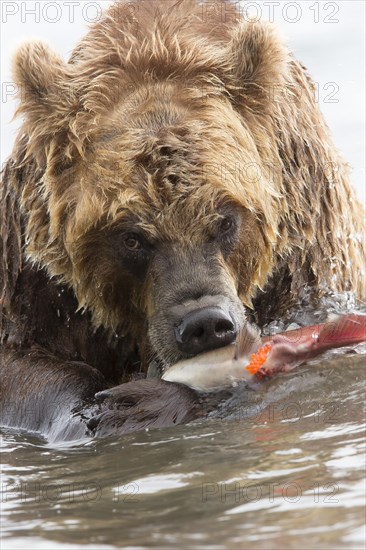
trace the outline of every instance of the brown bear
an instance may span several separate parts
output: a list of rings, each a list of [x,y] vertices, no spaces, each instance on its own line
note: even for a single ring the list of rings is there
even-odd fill
[[[15,56],[14,73],[20,92],[19,113],[25,118],[12,154],[5,167],[1,187],[0,281],[1,285],[0,320],[3,419],[5,424],[51,433],[56,409],[62,418],[76,408],[93,407],[94,392],[129,381],[133,373],[145,371],[152,359],[164,368],[179,359],[231,343],[248,321],[262,326],[296,307],[305,289],[315,307],[322,296],[341,291],[352,291],[361,299],[365,293],[364,211],[349,183],[348,168],[336,150],[314,96],[314,85],[305,68],[295,59],[269,23],[244,20],[231,4],[208,14],[198,0],[116,2],[90,30],[66,63],[38,41],[23,45]],[[170,414],[164,425],[189,419],[195,398],[182,389],[183,413],[178,413],[179,398],[171,399],[169,383],[145,380],[136,389],[131,381],[134,408],[149,398],[152,425],[169,398]],[[64,438],[80,431],[69,419]],[[128,402],[125,386],[119,401]]]

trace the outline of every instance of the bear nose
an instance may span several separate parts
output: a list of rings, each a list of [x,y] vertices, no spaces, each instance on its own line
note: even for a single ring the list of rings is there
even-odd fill
[[[234,323],[229,315],[219,307],[206,307],[189,312],[175,329],[175,336],[178,349],[183,352],[195,355],[202,352],[207,351],[227,345],[235,340],[237,334]]]

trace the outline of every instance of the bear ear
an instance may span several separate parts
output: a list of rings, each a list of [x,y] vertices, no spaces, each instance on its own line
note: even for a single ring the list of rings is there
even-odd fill
[[[78,99],[72,76],[72,66],[66,63],[45,44],[41,42],[29,42],[22,45],[15,54],[13,69],[14,82],[18,88],[18,96],[20,103],[16,113],[24,116],[24,128],[30,137],[27,152],[43,158],[41,153],[47,146],[51,138],[57,134],[62,135],[63,131],[67,131],[73,117],[72,113],[77,111]]]
[[[40,106],[49,109],[53,107],[49,100],[62,90],[67,81],[67,67],[63,60],[49,49],[47,45],[41,42],[31,42],[22,44],[14,56],[13,73],[15,83],[18,87],[21,100],[24,105],[24,111]]]
[[[235,86],[234,96],[245,98],[245,104],[253,111],[267,111],[276,95],[277,88],[285,85],[289,72],[290,53],[279,36],[275,26],[269,22],[251,21],[244,21],[233,29],[231,39],[228,45]]]
[[[71,82],[68,65],[45,44],[41,42],[29,42],[22,44],[15,55],[13,65],[13,73],[14,81],[18,89],[18,95],[20,99],[20,105],[17,112],[24,114],[26,119],[31,123],[39,123],[46,114],[50,124],[56,116],[59,120],[66,111],[70,112],[70,102],[72,95]]]

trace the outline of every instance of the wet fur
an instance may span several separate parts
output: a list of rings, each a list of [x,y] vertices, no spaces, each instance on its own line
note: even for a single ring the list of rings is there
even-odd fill
[[[4,169],[1,190],[0,286],[0,335],[5,355],[41,346],[61,362],[73,360],[84,361],[104,375],[104,386],[121,383],[139,368],[139,355],[145,365],[158,352],[168,362],[176,359],[164,332],[165,315],[158,317],[159,306],[165,313],[181,290],[182,279],[197,287],[197,294],[237,295],[261,325],[281,315],[298,301],[299,289],[310,287],[315,301],[325,293],[352,290],[363,300],[365,293],[364,211],[350,185],[348,166],[338,155],[314,98],[314,86],[305,68],[290,53],[269,23],[240,21],[235,13],[225,24],[220,20],[206,22],[196,1],[140,2],[134,10],[129,2],[118,2],[94,25],[66,63],[41,42],[22,45],[14,60],[14,77],[22,92],[18,112],[24,120],[12,154]],[[160,250],[147,273],[131,273],[119,259],[114,235],[130,227],[139,227]],[[207,241],[226,208],[237,209],[240,220],[236,243],[227,254]],[[247,167],[253,160],[261,171],[255,179],[232,167]],[[202,267],[210,261],[213,269],[204,276]],[[34,394],[42,390],[33,376]],[[59,367],[60,381],[64,379],[64,369]],[[7,361],[0,359],[7,374]],[[156,291],[155,280],[163,281]],[[237,315],[243,321],[244,310]]]

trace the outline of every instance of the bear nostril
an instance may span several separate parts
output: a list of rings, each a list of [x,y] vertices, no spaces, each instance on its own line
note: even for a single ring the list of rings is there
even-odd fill
[[[203,336],[204,334],[204,329],[201,327],[197,328],[192,334],[192,337],[199,338]]]
[[[236,336],[236,332],[235,325],[231,318],[230,313],[217,306],[212,306],[191,311],[183,317],[180,323],[175,329],[175,338],[178,349],[186,353],[192,354],[196,354],[223,346],[229,344],[235,340]]]
[[[234,330],[234,326],[232,322],[228,320],[221,320],[216,323],[216,324],[214,329],[216,334],[219,335],[224,334],[227,332],[229,332]]]

